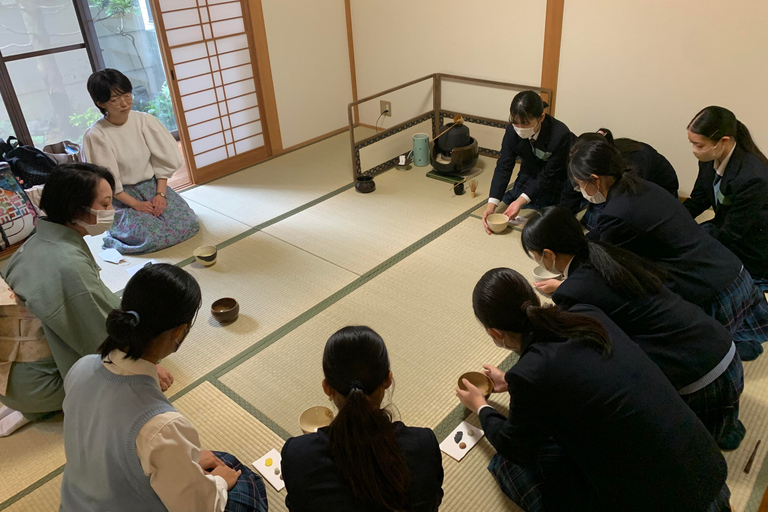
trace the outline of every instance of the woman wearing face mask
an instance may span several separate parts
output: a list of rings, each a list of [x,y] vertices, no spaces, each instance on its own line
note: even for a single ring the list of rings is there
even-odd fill
[[[483,224],[488,234],[492,233],[487,224],[486,217],[494,212],[501,201],[509,205],[504,213],[512,219],[517,216],[521,208],[537,209],[559,203],[566,179],[566,164],[573,135],[565,124],[543,112],[547,105],[538,94],[532,91],[522,91],[513,98],[510,108],[510,124],[507,128],[502,143],[501,154],[494,172],[487,208],[483,216]],[[520,171],[512,189],[506,192],[518,157],[522,160]]]
[[[746,126],[736,119],[732,112],[722,107],[710,106],[699,112],[688,126],[688,137],[693,146],[693,152],[699,161],[699,173],[691,196],[683,204],[694,218],[709,208],[714,208],[716,218],[703,224],[703,228],[740,258],[744,265],[763,292],[768,291],[768,159],[755,145]]]
[[[323,390],[339,411],[333,422],[315,433],[289,439],[282,448],[282,469],[287,492],[286,505],[291,512],[402,512],[436,512],[442,500],[443,471],[441,454],[435,434],[429,429],[405,426],[401,421],[392,422],[391,413],[381,407],[386,391],[393,383],[387,350],[382,338],[370,328],[362,326],[348,326],[333,334],[326,344],[323,355]]]
[[[114,211],[111,205],[115,179],[105,168],[90,164],[65,164],[57,167],[51,174],[43,190],[41,206],[48,216],[38,220],[36,233],[11,257],[3,271],[3,278],[32,316],[31,323],[39,319],[43,332],[29,333],[41,341],[39,357],[14,355],[0,351],[0,365],[0,375],[7,383],[6,391],[0,395],[0,435],[7,435],[29,421],[39,420],[62,408],[63,378],[74,363],[81,357],[95,352],[106,336],[104,322],[109,312],[119,305],[119,299],[104,285],[99,276],[99,268],[83,238],[87,235],[99,235],[110,228]],[[164,389],[171,385],[172,377],[166,370],[159,368]]]
[[[565,281],[553,280],[533,284],[539,290],[552,294],[552,300],[566,311],[576,304],[589,304],[602,310],[656,363],[685,401],[702,421],[723,450],[735,450],[747,431],[738,419],[739,399],[744,385],[742,364],[730,334],[721,324],[697,306],[686,301],[662,285],[667,275],[662,269],[628,251],[599,242],[588,241],[575,217],[563,206],[553,206],[535,212],[523,228],[521,239],[525,252],[548,270],[565,276]]]
[[[648,144],[627,138],[614,139],[612,132],[606,128],[601,128],[593,134],[587,133],[581,135],[581,139],[598,140],[602,137],[617,148],[628,165],[628,169],[635,173],[642,178],[661,186],[676,198],[678,197],[679,182],[675,170],[667,159]],[[599,215],[606,204],[594,204],[584,200],[577,186],[572,192],[569,187],[565,188],[562,204],[566,206],[575,214],[586,206],[587,208],[580,222],[590,231],[595,229]]]
[[[488,405],[481,391],[465,380],[467,391],[456,390],[463,405],[478,413],[485,434],[497,452],[488,467],[506,494],[527,512],[592,511],[729,512],[726,463],[714,440],[655,364],[600,310],[588,305],[574,305],[569,313],[553,306],[541,308],[535,292],[520,274],[510,269],[498,268],[485,273],[472,292],[474,313],[496,345],[520,354],[518,362],[505,374],[496,367],[485,366],[496,392],[509,392],[510,408],[507,418]]]
[[[175,265],[159,264],[143,267],[128,282],[119,308],[110,312],[106,322],[107,338],[99,348],[99,353],[83,357],[72,367],[65,380],[64,431],[66,462],[61,489],[61,512],[131,511],[160,512],[267,512],[267,498],[262,480],[230,454],[201,450],[199,436],[193,425],[176,410],[161,392],[155,363],[177,351],[188,334],[202,302],[200,287],[191,275]]]
[[[606,141],[596,140],[579,140],[573,147],[568,167],[569,174],[589,202],[607,203],[598,220],[596,229],[590,232],[589,237],[620,246],[661,265],[670,274],[670,287],[684,299],[700,306],[730,331],[742,360],[753,360],[763,351],[761,343],[768,341],[768,304],[737,257],[723,245],[699,227],[683,205],[660,187],[625,171],[627,167],[618,150]]]
[[[177,244],[195,235],[199,229],[198,219],[187,203],[167,185],[167,181],[182,164],[177,143],[168,130],[152,115],[132,110],[132,85],[126,76],[114,69],[107,69],[91,74],[87,86],[92,99],[104,116],[88,129],[82,139],[86,161],[108,168],[115,178],[115,223],[104,240],[104,248],[114,248],[123,254],[138,254],[152,252]]]

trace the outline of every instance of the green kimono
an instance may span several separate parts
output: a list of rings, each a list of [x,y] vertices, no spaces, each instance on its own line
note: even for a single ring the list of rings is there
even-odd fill
[[[121,305],[118,297],[108,289],[99,276],[99,268],[82,236],[71,228],[39,219],[36,233],[12,256],[3,273],[4,279],[18,297],[23,300],[30,312],[40,320],[53,358],[34,362],[13,363],[6,393],[0,396],[0,402],[32,419],[38,419],[42,414],[60,410],[63,398],[63,378],[71,367],[80,357],[94,353],[107,336],[105,323],[108,313]]]

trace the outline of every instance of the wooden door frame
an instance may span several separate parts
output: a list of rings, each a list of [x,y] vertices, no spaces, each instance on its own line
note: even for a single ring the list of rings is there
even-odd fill
[[[204,167],[202,173],[195,164],[191,142],[186,135],[187,123],[180,97],[177,91],[177,84],[169,88],[178,126],[184,127],[178,131],[191,181],[195,184],[200,184],[238,171],[282,152],[272,78],[265,32],[263,28],[263,14],[261,0],[238,0],[240,4],[245,32],[248,42],[251,64],[256,76],[253,77],[264,141],[264,146]],[[152,11],[164,70],[168,82],[177,83],[174,67],[170,61],[171,51],[160,7],[159,0],[149,0],[149,6]],[[261,27],[259,35],[254,32],[254,26]],[[266,75],[262,77],[262,69]]]
[[[550,101],[549,111],[550,115],[554,115],[555,111],[555,104],[557,96],[557,89],[562,32],[564,5],[564,0],[547,0],[546,5],[546,12],[541,81],[541,87],[553,90],[552,97]]]

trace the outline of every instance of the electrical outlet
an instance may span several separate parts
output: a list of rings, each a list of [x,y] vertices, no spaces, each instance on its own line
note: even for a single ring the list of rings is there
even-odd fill
[[[392,115],[391,104],[391,102],[389,101],[380,100],[380,114],[388,117]]]

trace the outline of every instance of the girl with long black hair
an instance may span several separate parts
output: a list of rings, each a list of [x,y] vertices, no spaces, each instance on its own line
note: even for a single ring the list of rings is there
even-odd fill
[[[441,453],[434,433],[430,429],[409,427],[398,421],[393,422],[390,413],[380,407],[386,391],[393,383],[387,349],[381,337],[369,327],[351,326],[342,329],[331,336],[326,345],[323,356],[323,390],[339,411],[332,423],[314,433],[290,439],[285,444],[282,451],[282,468],[287,491],[286,505],[293,512],[327,512],[387,511],[436,512],[442,500],[443,471]]]
[[[487,208],[483,216],[483,223],[487,233],[492,234],[486,222],[487,216],[495,212],[498,205],[502,201],[509,206],[504,213],[514,219],[522,208],[536,209],[559,203],[566,180],[566,167],[569,150],[574,136],[565,124],[544,112],[548,105],[542,99],[538,93],[529,90],[518,93],[513,99],[510,106],[510,122],[503,138],[500,157],[494,171]],[[507,190],[518,157],[522,162],[512,190]]]
[[[600,140],[603,138],[616,147],[627,164],[628,169],[644,179],[657,184],[669,192],[673,197],[678,198],[679,183],[675,169],[667,159],[649,144],[627,138],[614,138],[610,129],[600,128],[594,133],[583,133],[580,139]],[[606,203],[597,204],[586,201],[577,186],[572,192],[569,188],[564,189],[562,204],[568,207],[575,214],[586,206],[587,208],[581,220],[582,224],[590,231],[596,228],[598,218]]]
[[[694,218],[710,207],[715,210],[715,218],[701,225],[705,230],[738,256],[762,291],[768,291],[768,159],[755,144],[747,127],[730,111],[722,107],[710,106],[699,111],[688,126],[688,137],[693,147],[693,153],[699,161],[698,176],[691,195],[683,204]]]
[[[701,307],[730,331],[742,360],[754,360],[763,350],[761,343],[768,341],[768,303],[737,256],[716,239],[708,235],[694,220],[683,205],[659,186],[642,179],[627,170],[627,166],[617,149],[605,140],[579,140],[572,149],[568,169],[570,176],[590,202],[606,203],[595,229],[587,236],[627,249],[662,266],[670,275],[670,287],[684,299]]]
[[[82,357],[70,370],[65,380],[64,431],[66,462],[61,489],[61,512],[134,512],[267,512],[267,496],[262,480],[230,454],[201,450],[199,436],[193,425],[172,406],[160,389],[155,363],[178,350],[191,329],[202,301],[200,287],[191,275],[174,264],[147,265],[137,272],[127,284],[119,308],[110,312],[106,321],[107,340],[98,348],[100,353]]]
[[[510,408],[507,418],[488,405],[481,391],[465,380],[467,391],[455,391],[464,405],[479,415],[486,436],[497,451],[489,467],[506,494],[527,512],[554,511],[615,511],[630,512],[729,511],[726,463],[714,440],[655,364],[599,309],[585,305],[575,305],[567,312],[555,306],[541,307],[535,292],[520,274],[511,269],[497,268],[485,273],[472,292],[474,313],[496,345],[515,351],[521,358],[506,374],[491,366],[485,366],[496,392],[509,392]]]
[[[663,286],[666,274],[660,267],[623,249],[587,239],[575,217],[565,207],[555,206],[533,213],[523,229],[521,238],[524,251],[544,267],[566,276],[564,281],[533,283],[544,292],[552,294],[552,300],[565,311],[576,304],[590,304],[602,310],[655,362],[714,437],[721,449],[732,450],[738,447],[746,432],[742,422],[738,420],[739,400],[744,384],[743,368],[730,333],[712,317]]]

